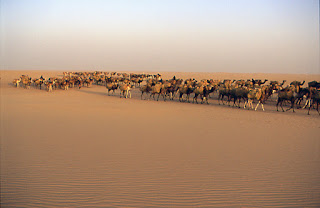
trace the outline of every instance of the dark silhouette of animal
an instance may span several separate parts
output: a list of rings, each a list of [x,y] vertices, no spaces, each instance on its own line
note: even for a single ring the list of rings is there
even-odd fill
[[[268,80],[266,79],[263,81],[259,79],[256,80],[252,79],[253,85],[257,84],[258,86],[262,86],[261,85],[266,83]]]
[[[146,93],[146,94],[150,93],[152,89],[150,84],[145,84],[147,85],[144,85],[139,88],[141,92],[141,100],[143,98],[143,94]]]
[[[280,90],[278,93],[278,100],[276,106],[278,112],[278,106],[280,103],[280,106],[283,112],[284,112],[284,110],[282,106],[284,101],[289,101],[291,103],[291,107],[286,110],[287,111],[291,109],[293,109],[293,113],[294,111],[295,113],[294,108],[295,101],[297,97],[297,88],[296,88],[293,86]]]
[[[319,109],[320,99],[320,91],[315,89],[314,88],[311,92],[311,97],[313,104],[316,104],[316,109],[319,115],[320,115]],[[308,115],[310,115],[310,110],[312,106],[313,105],[310,105],[308,111]]]
[[[309,88],[313,88],[320,89],[320,82],[314,81],[310,82],[309,81],[308,86]]]
[[[240,103],[242,98],[243,99],[245,103],[247,100],[248,90],[244,88],[234,88],[230,90],[229,104],[230,106],[230,102],[233,98],[234,103],[233,101],[233,105],[232,107],[236,106],[236,107],[240,108]],[[238,105],[237,106],[236,101],[238,101]]]

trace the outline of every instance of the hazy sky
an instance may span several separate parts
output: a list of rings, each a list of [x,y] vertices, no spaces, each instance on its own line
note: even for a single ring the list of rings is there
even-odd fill
[[[21,70],[40,69],[73,71],[78,70],[131,71],[184,71],[237,72],[320,73],[319,64],[319,0],[313,0],[99,0],[0,0],[1,12],[0,42],[1,46],[0,69],[4,70],[13,69]]]

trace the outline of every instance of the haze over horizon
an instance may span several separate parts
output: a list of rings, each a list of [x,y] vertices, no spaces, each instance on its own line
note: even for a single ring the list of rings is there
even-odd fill
[[[154,0],[111,0],[107,1],[99,0],[47,0],[43,1],[39,0],[0,0],[0,70],[65,70],[69,71],[84,70],[127,71],[164,71],[209,72],[259,73],[295,73],[320,74],[319,47],[319,1],[315,0],[300,1],[296,0],[259,0],[255,1],[245,0],[217,0],[213,1],[207,0],[164,0],[160,1]]]

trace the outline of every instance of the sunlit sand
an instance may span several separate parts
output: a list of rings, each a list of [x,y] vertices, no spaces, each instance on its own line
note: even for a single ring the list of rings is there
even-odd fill
[[[177,97],[174,101],[164,101],[160,98],[158,102],[151,99],[141,100],[139,88],[132,89],[132,99],[119,98],[119,90],[108,96],[106,87],[94,85],[90,87],[74,88],[65,91],[60,89],[49,92],[32,87],[28,89],[14,87],[11,81],[25,74],[33,78],[58,76],[62,76],[62,72],[52,71],[1,71],[1,204],[5,207],[204,207],[318,207],[320,203],[320,117],[314,109],[307,115],[307,109],[297,109],[296,113],[288,112],[276,112],[275,97],[266,103],[264,113],[260,107],[257,111],[234,108],[224,105],[218,105],[216,92],[209,100],[209,105],[179,102]],[[287,80],[288,85],[292,80],[307,81],[320,80],[320,75],[276,74],[186,73],[161,72],[163,79],[171,79],[174,75],[178,78],[213,79],[250,79]]]

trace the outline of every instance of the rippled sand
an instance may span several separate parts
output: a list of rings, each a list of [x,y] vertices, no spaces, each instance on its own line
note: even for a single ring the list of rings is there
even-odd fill
[[[28,74],[33,77],[46,76],[57,76],[61,72],[13,72],[1,71],[1,207],[320,207],[320,117],[314,109],[309,117],[304,109],[296,112],[276,112],[275,103],[271,101],[266,107],[266,112],[257,112],[217,105],[215,99],[210,100],[210,105],[144,100],[140,100],[138,91],[133,93],[133,99],[120,99],[117,92],[116,96],[107,96],[105,87],[98,86],[67,91],[59,90],[50,93],[37,89],[14,88],[9,82],[23,74]],[[202,79],[207,77],[217,79],[265,78],[276,80],[320,80],[320,75],[225,74],[221,73],[176,73],[177,77]],[[171,78],[174,73],[163,73],[165,78]]]

